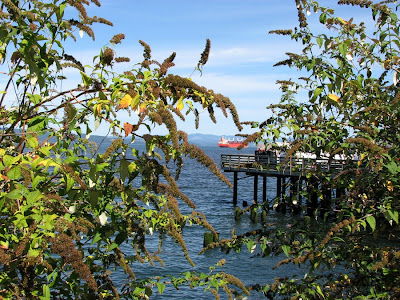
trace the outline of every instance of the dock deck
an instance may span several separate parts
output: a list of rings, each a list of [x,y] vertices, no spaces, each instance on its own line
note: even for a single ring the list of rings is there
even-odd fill
[[[343,170],[347,162],[344,160],[321,158],[316,159],[310,158],[305,158],[287,157],[283,156],[277,157],[266,155],[247,155],[241,154],[239,155],[223,154],[221,156],[221,169],[226,172],[245,172],[249,174],[258,174],[266,176],[275,176],[279,175],[286,176],[295,176],[300,177],[305,176],[308,171],[316,171],[323,172],[330,171],[339,172]]]
[[[306,175],[311,172],[319,174],[326,172],[332,174],[336,174],[344,170],[350,164],[357,164],[357,160],[353,159],[344,159],[322,158],[275,156],[266,154],[221,154],[220,168],[225,172],[234,172],[233,191],[233,203],[236,207],[237,202],[238,184],[238,173],[243,173],[254,177],[254,195],[253,202],[257,202],[258,178],[260,175],[263,179],[263,202],[266,202],[266,181],[267,177],[277,177],[277,185],[276,189],[278,198],[283,198],[285,193],[286,185],[286,178],[290,178],[291,192],[292,194],[301,189],[301,183],[304,179],[307,185],[314,184],[314,189],[318,189],[318,183],[308,180]],[[329,190],[333,189],[330,186]]]

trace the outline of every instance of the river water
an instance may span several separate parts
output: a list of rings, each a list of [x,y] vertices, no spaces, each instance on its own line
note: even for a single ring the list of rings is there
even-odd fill
[[[158,263],[154,266],[138,263],[132,266],[138,280],[154,276],[161,276],[170,274],[176,276],[187,271],[209,272],[209,267],[215,265],[220,259],[225,259],[226,263],[223,267],[217,269],[236,276],[246,285],[250,285],[258,283],[272,283],[275,276],[292,275],[298,269],[292,265],[284,265],[275,270],[272,268],[285,257],[275,257],[263,258],[255,252],[250,254],[245,245],[240,253],[232,251],[227,255],[218,249],[209,250],[202,254],[198,255],[203,245],[204,229],[194,226],[185,226],[184,231],[184,238],[191,257],[195,264],[194,268],[187,262],[179,246],[166,236],[163,246],[163,251],[160,256],[166,264],[164,268]],[[232,202],[233,190],[214,176],[207,168],[190,159],[185,159],[184,166],[178,184],[180,188],[196,205],[198,210],[205,214],[209,223],[216,229],[222,239],[230,237],[233,227],[238,235],[261,227],[261,223],[255,224],[251,221],[248,213],[242,216],[241,221],[235,221],[234,215],[235,209]],[[178,290],[171,286],[166,288],[161,296],[155,288],[150,299],[214,299],[213,295],[209,292],[204,293],[204,287],[199,287],[192,289],[188,287],[183,287]],[[239,172],[238,191],[238,206],[242,206],[242,202],[246,201],[251,204],[253,196],[253,177],[247,177]],[[221,154],[253,154],[255,149],[251,148],[241,150],[233,149],[219,148],[215,145],[201,147],[205,153],[213,159],[219,166]],[[267,223],[277,223],[282,226],[294,221],[291,216],[269,211]],[[276,195],[275,182],[268,177],[267,190],[267,197],[270,201]],[[118,270],[112,273],[118,284],[123,284],[123,278],[127,277]],[[151,237],[146,237],[146,246],[151,250],[156,251],[158,245],[156,241],[152,244]],[[263,294],[252,293],[248,299],[263,299]],[[262,199],[262,182],[260,182],[258,199]],[[225,173],[228,179],[233,183],[233,173]],[[144,150],[144,146],[139,144],[135,146],[140,151]],[[227,299],[226,295],[221,291],[221,299]],[[185,204],[181,202],[180,206],[183,213]],[[101,148],[106,147],[108,143],[104,143]],[[156,233],[153,239],[157,239]]]

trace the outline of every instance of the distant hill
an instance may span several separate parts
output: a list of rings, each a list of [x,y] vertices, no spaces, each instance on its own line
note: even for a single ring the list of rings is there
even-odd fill
[[[197,145],[208,145],[206,146],[213,145],[217,145],[218,141],[220,140],[220,136],[210,134],[206,134],[196,133],[194,134],[189,134],[188,137],[189,143],[191,143]]]

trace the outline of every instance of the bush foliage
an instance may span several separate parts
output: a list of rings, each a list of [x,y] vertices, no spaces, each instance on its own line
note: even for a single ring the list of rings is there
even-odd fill
[[[215,293],[215,286],[221,286],[229,293],[228,283],[236,284],[235,278],[226,274],[202,274],[186,273],[184,277],[136,279],[131,263],[164,264],[159,256],[146,249],[146,235],[159,235],[161,252],[163,236],[168,235],[179,244],[189,264],[193,264],[181,233],[186,223],[201,226],[216,234],[202,213],[196,211],[196,205],[182,193],[176,183],[184,157],[195,158],[224,182],[230,184],[212,161],[197,147],[188,143],[186,134],[177,127],[176,118],[185,119],[185,114],[194,114],[198,123],[199,110],[207,110],[214,121],[214,108],[218,107],[226,116],[231,113],[240,131],[241,127],[234,106],[229,99],[198,85],[190,79],[167,73],[174,64],[175,53],[160,63],[152,59],[150,46],[140,40],[144,49],[142,61],[119,73],[112,70],[116,64],[129,62],[129,58],[117,56],[116,46],[125,38],[123,34],[115,35],[93,60],[93,65],[85,66],[64,48],[66,42],[84,34],[94,39],[93,24],[113,25],[104,18],[89,16],[86,9],[89,4],[100,6],[99,0],[8,1],[2,1],[0,15],[0,58],[2,65],[2,91],[0,97],[0,120],[2,129],[0,136],[0,299],[93,299],[148,298],[154,286],[162,294],[166,281],[177,287],[183,283],[192,286],[203,285]],[[101,124],[107,124],[115,139],[104,152],[87,138]],[[111,272],[116,267],[125,272],[122,286],[115,286]],[[200,71],[208,58],[211,43],[208,39],[196,69]],[[78,86],[66,90],[61,87],[72,85],[63,74],[76,74],[82,80]],[[133,144],[138,137],[146,142],[146,152],[142,153],[136,150]],[[165,127],[166,135],[151,134],[156,127]],[[191,213],[183,214],[179,208],[185,204]],[[126,111],[129,116],[123,120],[119,111]]]
[[[310,211],[308,206],[305,217],[291,228],[280,231],[266,229],[261,231],[255,240],[244,240],[248,245],[259,244],[264,255],[284,253],[289,257],[279,264],[293,264],[301,266],[306,272],[303,278],[277,278],[275,282],[260,287],[268,297],[280,296],[295,299],[356,299],[399,298],[399,260],[400,254],[399,233],[400,143],[399,118],[400,114],[399,67],[400,38],[398,12],[399,4],[393,1],[339,0],[336,6],[338,13],[332,8],[320,6],[315,0],[296,0],[299,22],[295,29],[274,30],[270,33],[287,36],[302,45],[300,53],[286,53],[288,57],[275,66],[286,66],[302,72],[297,80],[279,81],[282,92],[281,103],[269,106],[273,115],[262,123],[252,123],[259,130],[248,139],[259,137],[266,143],[275,143],[279,138],[288,143],[288,155],[303,152],[332,158],[339,156],[344,159],[345,167],[340,173],[327,170],[307,173],[307,181],[316,183],[316,187],[328,186],[338,193],[333,201],[318,190],[321,206]],[[356,21],[356,18],[344,19],[339,13],[351,6],[369,13],[372,18]],[[304,189],[303,196],[310,198],[310,190]],[[293,208],[294,204],[288,198],[288,206]]]
[[[201,226],[217,234],[191,200],[179,190],[176,181],[185,156],[196,159],[223,181],[230,184],[212,161],[198,148],[188,143],[186,134],[177,128],[176,118],[185,119],[185,114],[193,114],[198,124],[199,110],[207,111],[214,122],[214,108],[220,108],[226,117],[230,113],[239,131],[241,126],[234,106],[228,98],[198,85],[190,79],[171,74],[175,52],[161,63],[152,59],[150,46],[140,40],[144,49],[143,60],[124,72],[113,71],[114,64],[129,62],[129,58],[117,56],[117,46],[124,38],[123,34],[115,35],[93,60],[92,66],[84,66],[64,48],[65,42],[83,34],[94,38],[93,23],[112,24],[104,18],[88,16],[86,9],[89,4],[100,5],[99,0],[41,1],[24,1],[4,0],[1,5],[0,50],[3,83],[0,101],[0,119],[2,130],[0,137],[0,297],[4,299],[92,299],[149,298],[155,287],[162,294],[166,284],[203,286],[215,296],[222,290],[231,298],[233,286],[245,294],[257,289],[270,298],[313,299],[357,298],[362,299],[399,298],[399,187],[400,159],[398,119],[400,114],[399,69],[400,35],[396,1],[339,0],[338,5],[357,7],[371,12],[371,20],[361,22],[341,17],[331,8],[324,7],[311,0],[295,0],[300,24],[295,29],[273,30],[302,44],[301,53],[289,53],[286,60],[276,63],[302,71],[303,76],[295,80],[279,81],[282,91],[281,103],[270,106],[273,115],[262,123],[253,123],[257,130],[247,141],[259,140],[273,144],[281,139],[289,143],[288,154],[307,152],[322,156],[346,158],[345,170],[339,172],[308,172],[307,179],[321,186],[328,186],[337,191],[334,202],[319,191],[322,206],[307,210],[298,222],[284,229],[269,226],[210,245],[239,251],[244,243],[250,251],[259,251],[264,256],[285,254],[288,258],[277,264],[295,264],[305,271],[304,277],[278,278],[273,282],[246,287],[233,275],[218,273],[198,274],[189,271],[180,277],[136,279],[131,263],[163,264],[160,258],[146,249],[146,235],[159,234],[161,252],[163,236],[168,235],[179,244],[189,264],[193,264],[181,233],[186,223]],[[103,152],[87,137],[101,124],[107,124],[115,137],[110,147]],[[61,83],[69,82],[62,71],[68,68],[80,76],[82,84],[63,91]],[[123,286],[115,286],[110,272],[114,267],[123,269],[126,277]],[[208,40],[196,69],[200,71],[207,60],[211,45]],[[139,137],[146,142],[146,153],[140,153],[131,145]],[[153,129],[160,126],[166,129],[166,135],[154,135]],[[302,196],[308,199],[315,190],[303,189]],[[128,111],[130,118],[122,121],[120,111]],[[184,204],[192,213],[183,214],[179,208]],[[288,198],[289,209],[297,206]]]

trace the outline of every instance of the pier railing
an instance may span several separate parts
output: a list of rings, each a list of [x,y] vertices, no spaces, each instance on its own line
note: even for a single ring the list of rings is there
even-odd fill
[[[262,155],[249,155],[243,154],[239,155],[225,154],[221,154],[221,167],[223,171],[231,171],[253,173],[267,173],[273,175],[278,175],[301,176],[305,175],[308,171],[312,170],[321,172],[334,171],[338,172],[342,171],[348,162],[345,160],[322,158],[304,158],[280,156]]]

